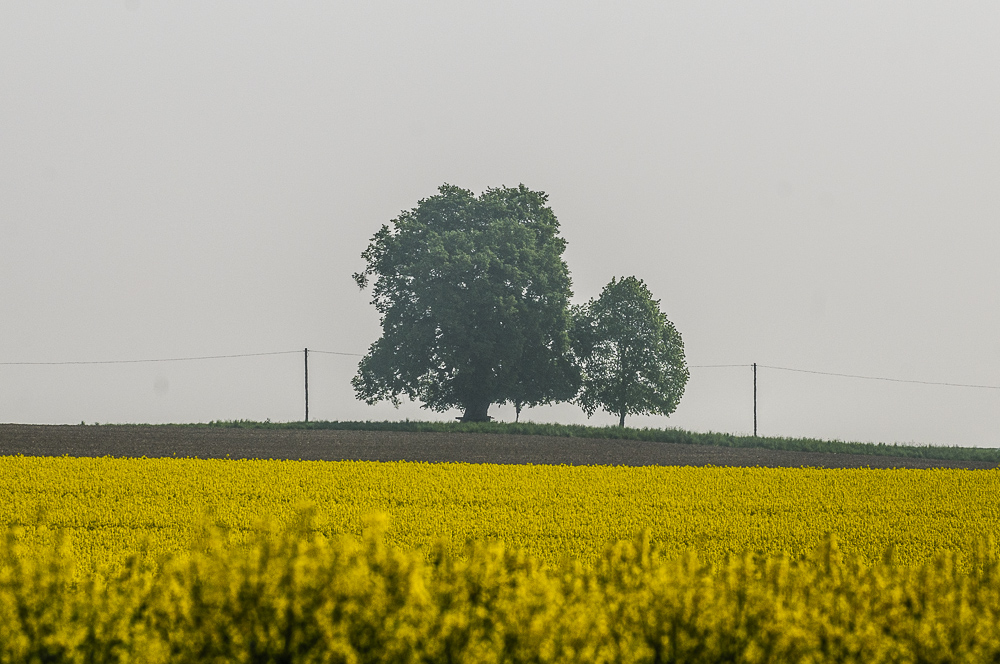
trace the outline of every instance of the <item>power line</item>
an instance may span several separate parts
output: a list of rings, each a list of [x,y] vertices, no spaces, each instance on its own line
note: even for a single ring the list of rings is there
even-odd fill
[[[785,371],[869,380],[875,380],[891,382],[945,386],[1000,390],[1000,386],[931,381],[916,380],[871,376],[801,369],[760,364],[756,367]],[[714,365],[689,365],[689,368],[722,368],[737,367],[742,368],[753,367],[753,364],[718,364]]]
[[[293,351],[282,351],[255,353],[190,357],[125,360],[74,361],[46,362],[0,362],[2,366],[25,365],[35,366],[44,365],[86,365],[109,364],[125,364],[146,363],[187,361],[249,357],[276,355],[298,353],[302,351],[295,350]]]
[[[318,353],[335,355],[348,356],[363,357],[362,354],[342,352],[330,351],[314,350],[310,349],[309,352],[312,353]]]
[[[71,361],[45,362],[0,362],[0,366],[47,366],[72,365],[129,364],[189,361],[237,358],[292,354],[300,353],[302,351],[295,350],[291,351],[281,351],[254,353],[168,358],[159,358],[124,360]],[[333,351],[311,350],[308,352],[345,356],[364,357],[360,354]]]
[[[43,362],[0,362],[0,366],[45,366],[78,365],[129,364],[192,361],[267,356],[301,353],[298,350],[268,352],[168,358],[156,358],[124,360],[71,361]],[[758,364],[757,367],[791,372],[889,382],[1000,390],[1000,386],[891,378],[792,368],[770,365]],[[748,364],[727,364],[689,365],[689,368],[749,368],[755,365]],[[340,356],[363,357],[363,354],[337,351],[311,350],[308,352]]]
[[[986,389],[1000,390],[1000,386],[969,384],[902,379],[848,374],[810,370],[798,369],[758,364],[758,367],[785,371],[814,374],[870,380],[931,385],[960,387]]]

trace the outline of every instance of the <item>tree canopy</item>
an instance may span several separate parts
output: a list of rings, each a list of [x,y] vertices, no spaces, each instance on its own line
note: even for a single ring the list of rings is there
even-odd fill
[[[614,279],[604,288],[598,298],[577,309],[574,331],[575,344],[582,361],[582,388],[576,400],[589,417],[599,409],[618,415],[620,426],[624,427],[625,417],[632,414],[672,414],[679,402],[689,375],[685,360],[683,342],[679,333],[661,310],[659,301],[654,299],[644,282],[633,276]]]
[[[380,228],[362,255],[367,267],[353,277],[363,290],[374,277],[372,303],[381,314],[382,336],[371,345],[352,381],[357,397],[370,404],[386,399],[398,405],[401,395],[423,402],[422,406],[437,411],[460,408],[466,421],[487,421],[490,404],[514,403],[517,408],[571,399],[579,389],[579,372],[570,351],[568,302],[571,295],[570,273],[562,257],[566,245],[545,194],[524,187],[488,189],[478,197],[468,190],[445,184],[433,195]]]

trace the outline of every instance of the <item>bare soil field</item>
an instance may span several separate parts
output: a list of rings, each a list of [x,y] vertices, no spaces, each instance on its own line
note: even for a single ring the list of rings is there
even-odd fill
[[[262,458],[266,459],[403,461],[525,464],[611,465],[811,467],[832,468],[957,468],[980,469],[997,467],[993,463],[727,447],[620,440],[474,433],[434,433],[370,431],[248,429],[209,427],[118,425],[38,425],[0,424],[0,455],[96,457],[100,456],[135,457]]]

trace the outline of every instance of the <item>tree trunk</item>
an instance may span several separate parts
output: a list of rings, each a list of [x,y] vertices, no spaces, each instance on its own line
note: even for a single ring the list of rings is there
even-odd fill
[[[487,422],[491,420],[488,411],[491,404],[488,400],[481,399],[477,399],[466,402],[464,415],[459,420],[465,422]]]
[[[620,419],[619,426],[623,428],[624,428],[625,424],[625,417],[626,415],[624,411],[620,413]]]
[[[518,401],[515,405],[516,414],[515,423],[519,422],[519,416],[522,408],[522,404]]]

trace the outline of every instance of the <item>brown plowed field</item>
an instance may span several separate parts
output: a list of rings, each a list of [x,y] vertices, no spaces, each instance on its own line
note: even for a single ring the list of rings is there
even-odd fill
[[[205,427],[0,424],[0,455],[153,457],[246,458],[320,460],[353,460],[494,463],[509,464],[743,466],[853,468],[993,468],[997,464],[989,463],[740,448],[618,440],[494,434],[385,432],[367,431],[251,429]]]

